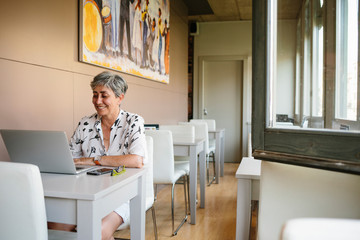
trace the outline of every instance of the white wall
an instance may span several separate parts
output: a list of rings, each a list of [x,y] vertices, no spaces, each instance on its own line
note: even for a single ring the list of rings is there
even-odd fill
[[[360,219],[360,176],[330,171],[262,161],[261,177],[260,184],[260,195],[258,225],[258,232],[259,240],[278,240],[280,235],[281,227],[286,220],[294,218],[305,217],[355,218]]]

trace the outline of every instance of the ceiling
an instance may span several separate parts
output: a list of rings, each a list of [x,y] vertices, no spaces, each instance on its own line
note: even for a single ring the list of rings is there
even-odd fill
[[[203,22],[224,21],[231,21],[252,20],[252,0],[183,0],[188,7],[189,15],[188,20],[191,21]],[[284,19],[296,19],[302,4],[303,0],[279,0],[278,5],[278,10],[279,18]]]

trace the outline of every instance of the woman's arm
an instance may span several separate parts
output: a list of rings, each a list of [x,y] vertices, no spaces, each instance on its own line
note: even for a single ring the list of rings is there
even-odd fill
[[[110,166],[114,167],[123,166],[131,168],[142,168],[143,166],[143,157],[140,156],[135,154],[126,154],[128,155],[108,156],[102,156],[100,162],[101,165],[106,166]],[[93,156],[89,158],[75,158],[74,161],[75,164],[84,165],[95,165]]]

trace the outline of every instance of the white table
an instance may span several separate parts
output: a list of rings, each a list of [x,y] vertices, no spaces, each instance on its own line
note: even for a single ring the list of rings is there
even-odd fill
[[[55,174],[45,173],[41,174],[44,190],[47,220],[52,222],[56,222],[72,224],[77,224],[77,229],[78,239],[89,240],[93,239],[96,240],[101,239],[101,219],[123,203],[130,200],[131,238],[145,240],[145,178],[146,168],[136,169],[127,168],[125,174],[111,177],[110,174],[98,176],[90,176],[85,173],[78,175]]]
[[[236,229],[236,240],[248,240],[250,231],[251,211],[251,200],[259,200],[259,185],[261,170],[261,160],[256,160],[250,157],[244,157],[241,162],[236,173],[236,178],[238,179],[237,198],[237,206]]]
[[[200,183],[200,207],[203,208],[205,207],[205,189],[206,167],[205,150],[204,146],[205,142],[205,139],[197,139],[193,142],[173,142],[174,148],[174,156],[186,156],[190,157],[190,178],[189,182],[190,188],[190,204],[191,224],[196,224],[196,203],[197,181],[197,157],[199,154],[199,161]]]
[[[225,137],[225,129],[217,129],[214,131],[209,131],[209,139],[215,139],[216,143],[215,158],[215,164],[216,180],[217,185],[219,182],[220,176],[224,176],[224,157]]]

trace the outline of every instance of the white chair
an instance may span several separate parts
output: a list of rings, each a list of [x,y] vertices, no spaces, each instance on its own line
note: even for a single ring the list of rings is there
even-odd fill
[[[173,141],[180,142],[194,142],[195,140],[195,127],[180,125],[160,125],[159,128],[161,130],[167,130],[171,131],[173,139]]]
[[[207,175],[208,185],[210,186],[216,179],[216,174],[214,156],[216,149],[216,140],[214,139],[209,139],[208,142],[208,149],[206,157],[207,161]],[[216,121],[213,119],[192,119],[191,118],[190,123],[206,123],[208,127],[208,131],[216,131]],[[210,180],[210,175],[209,166],[210,158],[212,159],[213,165],[213,172],[214,174],[211,181]]]
[[[181,227],[187,220],[187,206],[186,189],[187,181],[186,172],[184,169],[185,167],[180,164],[174,164],[174,158],[173,141],[171,132],[167,130],[146,130],[145,134],[152,137],[154,142],[154,185],[163,184],[168,184],[172,185],[171,196],[171,202],[172,224],[172,235],[177,235],[177,233]],[[185,210],[185,215],[178,227],[174,231],[174,191],[175,183],[182,179],[183,180],[184,188]]]
[[[195,142],[195,136],[196,130],[194,126],[192,125],[160,125],[159,129],[164,130],[168,130],[172,133],[173,141],[176,142]],[[189,193],[189,183],[190,165],[190,161],[189,157],[185,156],[174,156],[174,162],[177,168],[181,168],[182,169],[186,172],[187,184],[188,193]],[[188,194],[188,203],[190,204],[190,194]],[[188,206],[188,210],[188,214],[190,214],[190,206]]]
[[[7,162],[0,162],[0,204],[1,208],[0,221],[0,239],[26,239],[31,240],[62,239],[77,239],[77,234],[72,232],[68,232],[51,230],[47,230],[47,222],[44,195],[42,182],[40,172],[37,166],[30,164]]]
[[[171,132],[172,134],[173,142],[191,142],[191,143],[195,142],[195,132],[196,132],[195,128],[191,125],[183,126],[185,125],[160,125],[159,129],[162,130],[167,130]],[[185,163],[189,164],[189,160],[188,157],[175,156],[174,159],[174,163],[178,165],[178,167],[183,167],[183,170],[185,170],[187,174],[188,176],[189,174],[189,169],[190,169],[189,165],[183,164]]]
[[[283,240],[336,240],[340,239],[353,240],[358,240],[360,237],[360,220],[356,219],[346,219],[324,218],[300,218],[289,220],[285,223],[282,230],[280,239]]]
[[[205,151],[207,155],[209,152],[209,142],[208,129],[208,125],[204,122],[180,122],[177,124],[182,125],[187,125],[194,126],[195,133],[194,134],[194,138],[197,139],[205,139]]]
[[[309,124],[309,121],[310,117],[306,116],[304,116],[301,124],[301,128],[308,128]]]
[[[157,231],[156,218],[154,204],[154,185],[153,172],[153,138],[150,136],[146,136],[147,153],[146,151],[147,164],[143,167],[147,167],[146,178],[146,198],[145,207],[146,211],[150,210],[151,208],[152,214],[153,223],[155,239],[157,240],[158,238]],[[122,230],[130,227],[129,220],[127,223],[120,225],[119,229],[117,230]]]
[[[215,150],[215,149],[209,147],[208,125],[206,122],[200,121],[196,121],[194,122],[180,122],[177,124],[182,125],[191,125],[195,127],[195,138],[198,139],[205,139],[205,151],[207,162],[207,180],[209,185],[211,185],[212,181],[210,183],[209,176],[209,170],[208,163],[210,155],[213,155]]]

